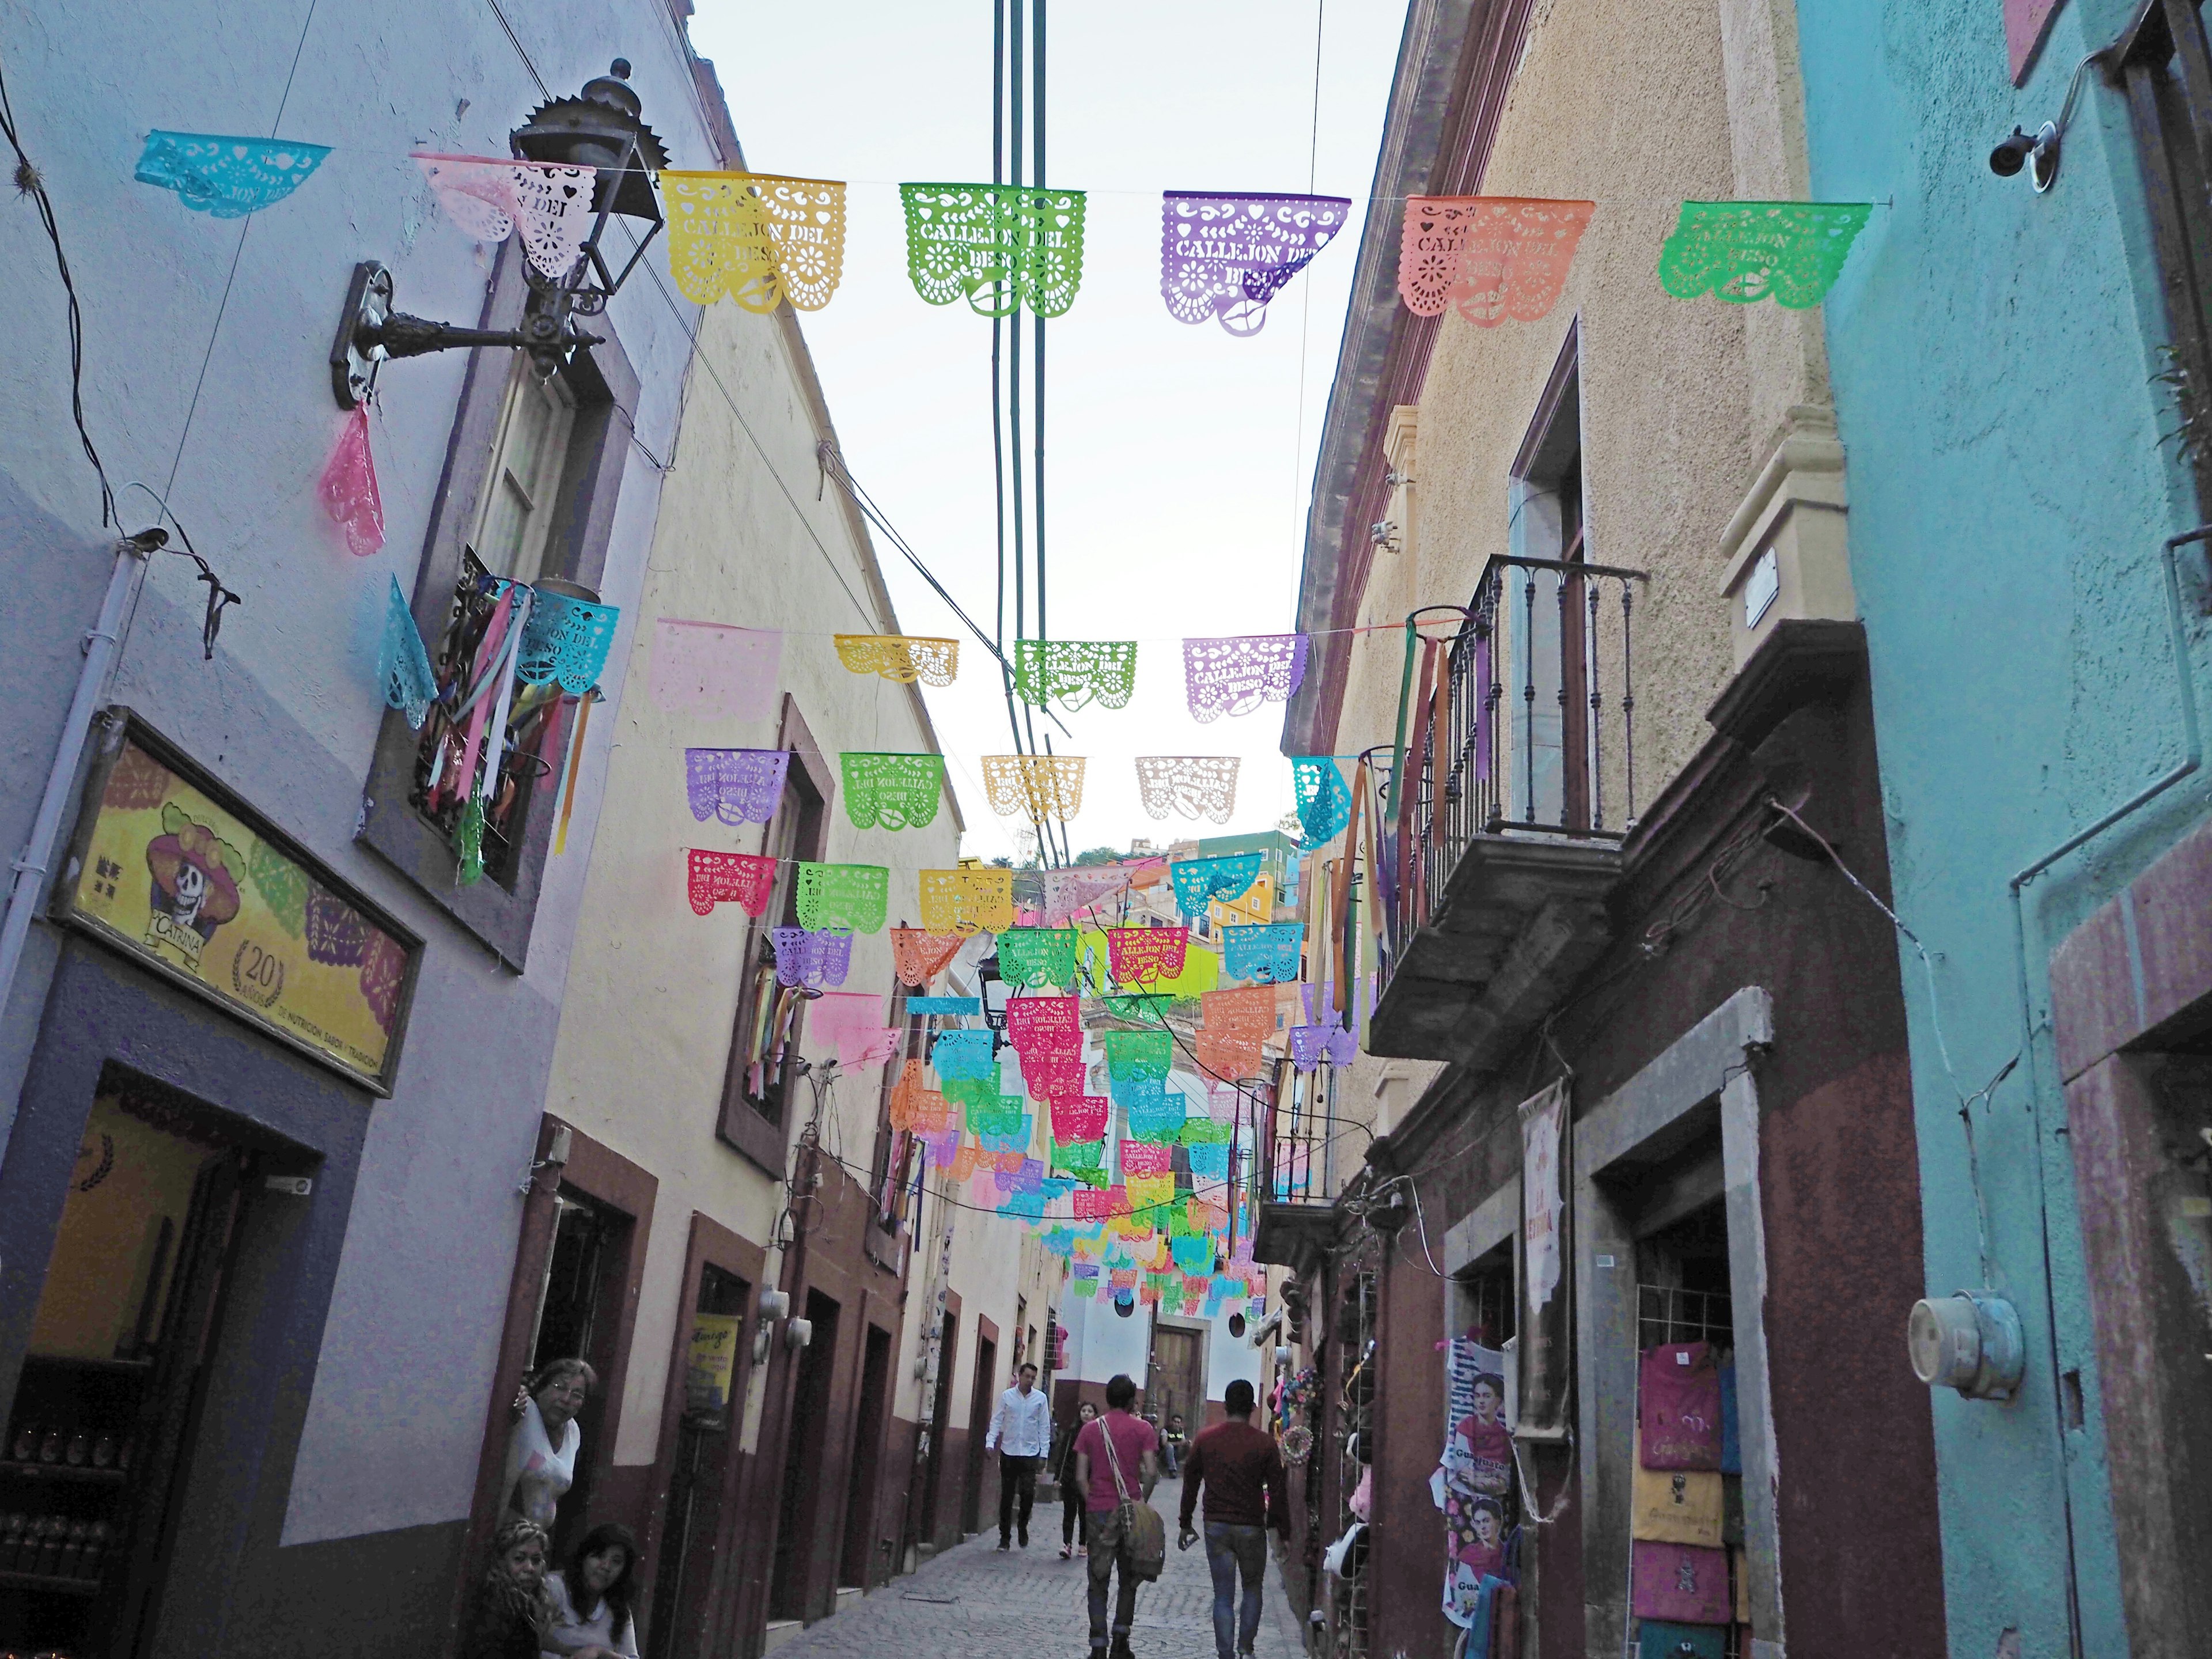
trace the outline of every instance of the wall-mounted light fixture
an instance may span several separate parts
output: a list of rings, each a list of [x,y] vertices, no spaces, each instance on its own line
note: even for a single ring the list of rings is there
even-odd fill
[[[1908,1322],[1908,1352],[1917,1377],[1929,1387],[1948,1386],[1967,1399],[2008,1401],[2014,1397],[2025,1371],[2025,1342],[2018,1312],[2009,1301],[1989,1290],[1974,1290],[1916,1302]]]
[[[1382,520],[1370,526],[1370,540],[1375,546],[1382,550],[1395,553],[1401,549],[1397,539],[1398,527],[1394,521]]]
[[[666,148],[641,118],[641,101],[627,84],[631,65],[617,58],[608,76],[594,78],[574,97],[549,100],[509,137],[517,159],[597,169],[593,208],[597,217],[575,263],[556,280],[524,262],[530,289],[520,328],[510,331],[466,328],[413,316],[393,309],[394,283],[391,270],[376,260],[357,264],[330,356],[333,392],[340,407],[350,409],[367,398],[382,362],[459,348],[505,346],[527,351],[540,379],[556,374],[576,349],[604,342],[578,327],[576,318],[599,314],[637,264],[664,222],[650,174],[668,166]],[[611,217],[633,221],[645,228],[628,262],[617,273],[608,264],[602,247]]]
[[[812,1330],[811,1321],[803,1318],[794,1318],[787,1321],[785,1327],[785,1340],[787,1347],[794,1352],[805,1350],[811,1345]]]
[[[2033,137],[2018,126],[1991,151],[1989,163],[1992,172],[2001,177],[2015,177],[2026,166],[2037,194],[2047,192],[2055,182],[2059,170],[2063,141],[2075,108],[2084,72],[2104,54],[2100,52],[2084,58],[2075,67],[2060,114],[2055,122],[2045,122]]]
[[[788,1317],[792,1300],[787,1293],[776,1289],[761,1291],[757,1300],[757,1322],[753,1346],[753,1360],[756,1364],[764,1362],[769,1353],[775,1322]]]

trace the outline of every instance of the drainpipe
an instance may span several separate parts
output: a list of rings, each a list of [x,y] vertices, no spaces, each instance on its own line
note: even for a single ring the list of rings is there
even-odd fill
[[[92,718],[104,693],[108,672],[118,653],[124,614],[146,560],[167,538],[158,529],[117,542],[110,580],[95,624],[84,638],[82,664],[51,770],[27,842],[14,864],[4,920],[0,922],[0,1012],[7,1007],[48,869],[48,863],[76,783],[76,774],[91,734]]]
[[[2055,864],[2148,805],[2201,769],[2202,743],[2186,623],[2180,592],[2178,555],[2181,547],[2212,540],[2212,525],[2203,525],[2166,539],[2162,545],[2167,612],[2185,740],[2185,757],[2177,765],[2126,801],[2022,868],[2010,879],[2018,995],[2036,1152],[2037,1195],[2046,1304],[2051,1310],[2047,1334],[2054,1386],[2053,1423],[2057,1433],[2057,1468],[2065,1507],[2069,1567],[2067,1582],[2070,1647],[2077,1659],[2081,1651],[2069,1474],[2066,1457],[2058,1366],[2056,1306],[2051,1261],[2049,1214],[2044,1184],[2044,1132],[2040,1091],[2035,1074],[2034,1022],[2027,949],[2024,898],[2025,887]]]

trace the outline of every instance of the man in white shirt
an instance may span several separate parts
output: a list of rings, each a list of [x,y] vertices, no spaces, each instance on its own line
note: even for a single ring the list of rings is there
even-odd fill
[[[1000,1551],[1009,1550],[1015,1525],[1018,1497],[1019,1540],[1024,1549],[1029,1546],[1029,1524],[1034,1504],[1037,1468],[1050,1449],[1051,1425],[1049,1404],[1036,1385],[1038,1369],[1034,1364],[1024,1364],[1018,1370],[1017,1385],[1002,1394],[985,1438],[985,1449],[998,1449],[1001,1461],[999,1519]]]

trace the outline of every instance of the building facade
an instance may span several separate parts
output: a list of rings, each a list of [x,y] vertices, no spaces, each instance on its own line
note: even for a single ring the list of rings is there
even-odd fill
[[[1286,755],[1362,755],[1348,831],[1312,853],[1309,979],[1378,988],[1344,999],[1360,1048],[1279,1079],[1259,1254],[1292,1269],[1291,1425],[1313,1432],[1298,1480],[1304,1585],[1341,1652],[1442,1652],[1475,1632],[1494,1655],[1673,1652],[1669,1631],[1747,1656],[1945,1651],[1929,1397],[1904,1362],[1899,1335],[1922,1285],[1919,1173],[1905,1018],[1863,633],[1850,585],[1856,459],[1838,440],[1818,312],[1670,297],[1653,269],[1683,199],[1805,200],[1809,191],[1793,9],[1758,0],[1617,7],[1416,3],[1405,33],[1313,496],[1298,612],[1316,658],[1285,721]],[[1555,305],[1540,319],[1408,312],[1397,294],[1404,198],[1472,195],[1584,202],[1589,218]],[[1667,1446],[1656,1429],[1683,1389],[1699,1422],[1727,1419],[1730,1445]]]

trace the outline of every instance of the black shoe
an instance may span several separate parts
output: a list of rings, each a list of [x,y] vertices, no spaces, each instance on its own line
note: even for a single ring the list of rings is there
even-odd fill
[[[1119,1636],[1114,1638],[1109,1655],[1109,1659],[1134,1659],[1127,1638],[1124,1636]]]
[[[1000,1552],[1007,1552],[1010,1548],[1009,1541],[1003,1537],[995,1548]]]
[[[1019,1544],[1022,1548],[1026,1549],[1030,1544],[1030,1538],[1024,1528],[1019,1534]]]

